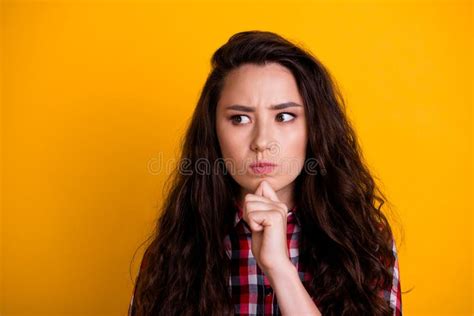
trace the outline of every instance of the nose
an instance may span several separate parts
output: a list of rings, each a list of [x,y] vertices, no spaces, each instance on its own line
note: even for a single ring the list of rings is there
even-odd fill
[[[272,133],[269,127],[259,122],[259,123],[255,125],[254,132],[254,136],[251,143],[251,150],[256,152],[257,154],[260,152],[264,152],[265,150],[270,149],[272,142],[270,138]]]

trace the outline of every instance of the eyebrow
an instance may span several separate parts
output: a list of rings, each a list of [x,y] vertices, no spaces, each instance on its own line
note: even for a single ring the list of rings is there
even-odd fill
[[[272,105],[268,108],[271,110],[279,110],[291,107],[301,107],[303,106],[299,104],[294,102],[287,102],[279,104],[273,105]],[[246,112],[255,112],[255,107],[251,107],[242,105],[235,104],[226,107],[227,110],[234,110]]]

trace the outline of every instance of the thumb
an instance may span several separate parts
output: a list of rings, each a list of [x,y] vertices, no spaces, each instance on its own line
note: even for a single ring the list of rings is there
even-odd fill
[[[263,196],[263,190],[262,183],[265,181],[262,181],[258,186],[255,192],[255,195]]]
[[[279,202],[280,202],[280,200],[270,184],[266,181],[264,179],[260,185],[263,189],[263,196],[268,198],[274,201]]]

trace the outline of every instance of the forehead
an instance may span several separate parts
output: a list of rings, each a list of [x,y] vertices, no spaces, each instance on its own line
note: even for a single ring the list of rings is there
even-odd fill
[[[277,63],[270,63],[263,65],[249,64],[245,64],[233,70],[226,76],[220,98],[219,104],[224,104],[237,102],[255,106],[262,105],[267,105],[267,103],[279,103],[292,101],[302,104],[302,99],[299,93],[296,81],[293,75],[289,69]]]

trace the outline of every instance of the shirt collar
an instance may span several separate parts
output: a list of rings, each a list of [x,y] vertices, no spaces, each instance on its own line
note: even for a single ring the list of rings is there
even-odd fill
[[[289,214],[287,218],[287,222],[288,224],[296,222],[300,225],[299,217],[296,214],[297,208],[296,204],[292,209],[289,210]],[[234,223],[234,227],[242,220],[243,214],[243,209],[240,203],[238,202],[233,203],[236,207],[236,211]]]

